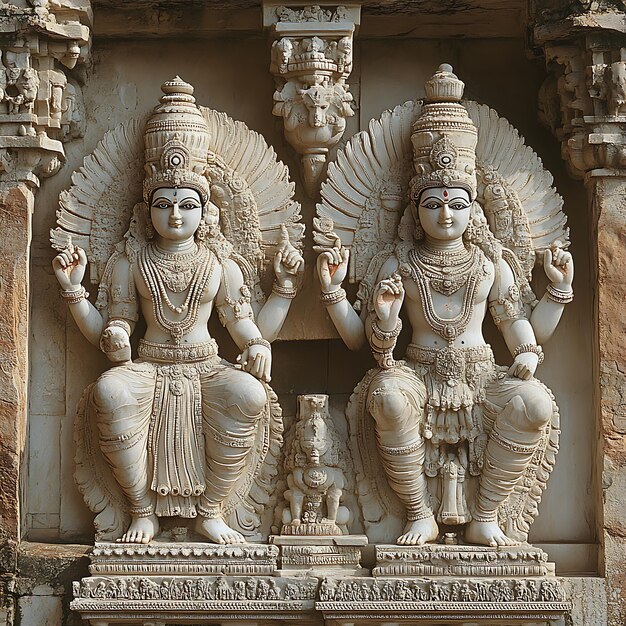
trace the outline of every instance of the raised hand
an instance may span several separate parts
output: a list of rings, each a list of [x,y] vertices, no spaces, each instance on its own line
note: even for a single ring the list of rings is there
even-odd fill
[[[304,260],[300,252],[291,244],[286,226],[281,223],[281,230],[278,245],[278,250],[274,258],[274,268],[276,280],[280,286],[291,289],[297,287],[303,275],[304,269]]]
[[[85,272],[87,264],[87,258],[84,250],[78,246],[74,246],[70,243],[67,248],[57,255],[53,260],[52,264],[55,275],[62,289],[68,291],[76,289],[81,285]]]
[[[574,274],[574,268],[572,255],[561,247],[561,242],[556,241],[554,245],[544,251],[543,263],[546,275],[551,284],[557,289],[566,292],[571,290]]]
[[[313,250],[320,253],[317,260],[317,271],[323,293],[330,293],[339,289],[347,274],[349,258],[349,250],[342,246],[340,237],[334,233],[326,234],[314,233],[314,241],[319,244],[313,247]]]
[[[384,330],[392,330],[396,326],[401,308],[404,298],[405,292],[402,281],[401,276],[397,274],[393,274],[388,278],[381,281],[377,286],[374,292],[374,308]]]

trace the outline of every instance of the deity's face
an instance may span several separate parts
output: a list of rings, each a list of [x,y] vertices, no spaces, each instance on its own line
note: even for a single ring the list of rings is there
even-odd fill
[[[419,198],[418,209],[419,221],[426,235],[436,240],[449,241],[461,238],[469,223],[472,202],[467,190],[460,188],[437,187],[424,189]]]
[[[189,188],[159,188],[153,194],[150,205],[150,214],[153,227],[160,237],[166,240],[175,241],[183,241],[193,237],[202,219],[203,209],[201,199],[197,191]]]

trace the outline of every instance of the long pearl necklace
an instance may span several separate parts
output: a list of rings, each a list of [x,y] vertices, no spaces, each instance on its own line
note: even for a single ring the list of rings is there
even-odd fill
[[[168,268],[162,252],[157,263],[153,244],[149,244],[143,248],[139,258],[139,267],[143,278],[150,292],[155,318],[158,324],[170,333],[176,344],[180,343],[183,336],[194,327],[197,321],[199,306],[202,295],[212,275],[215,264],[215,258],[205,246],[198,247],[194,254],[195,270],[190,280],[186,297],[184,303],[180,306],[175,306],[171,301],[167,292],[163,273],[167,273]],[[173,321],[167,318],[164,311],[164,303],[170,310],[179,315],[186,311],[185,317],[179,321]],[[177,253],[167,253],[172,259],[173,263],[178,262]],[[190,256],[185,253],[184,257]]]
[[[450,344],[466,330],[473,312],[477,290],[484,272],[483,268],[485,259],[481,250],[476,247],[456,253],[447,253],[447,263],[437,259],[446,255],[445,251],[434,256],[429,249],[425,254],[422,246],[409,252],[408,259],[413,279],[419,287],[424,316],[431,328]],[[448,319],[440,317],[435,310],[431,291],[434,287],[433,283],[445,290],[443,295],[450,295],[456,291],[464,284],[466,285],[461,311],[456,317]],[[452,258],[458,261],[458,265],[451,263]],[[439,288],[435,290],[441,292]]]

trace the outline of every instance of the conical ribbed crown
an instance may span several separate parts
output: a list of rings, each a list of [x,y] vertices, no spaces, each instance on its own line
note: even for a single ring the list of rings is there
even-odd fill
[[[193,97],[194,88],[177,76],[161,85],[162,95],[147,123],[144,136],[146,169],[148,176],[144,184],[144,198],[148,203],[150,194],[157,188],[166,186],[187,187],[196,189],[201,195],[204,203],[208,199],[209,191],[208,182],[204,176],[206,167],[209,142],[209,132],[207,124]]]
[[[460,101],[463,95],[464,83],[455,76],[450,65],[442,63],[437,72],[425,83],[426,95],[425,103],[412,129],[412,139],[416,175],[411,182],[412,197],[416,199],[425,188],[445,186],[466,188],[473,199],[476,193],[476,158],[477,130]]]

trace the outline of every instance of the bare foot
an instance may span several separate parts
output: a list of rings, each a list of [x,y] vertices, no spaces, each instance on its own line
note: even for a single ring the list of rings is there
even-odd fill
[[[397,545],[423,545],[428,542],[436,540],[439,532],[438,526],[432,514],[430,517],[414,521],[407,522],[402,535],[397,540]]]
[[[152,515],[148,517],[137,517],[133,516],[131,523],[128,529],[116,542],[123,543],[131,543],[148,544],[158,532],[159,528],[159,522],[156,515]]]
[[[466,529],[464,537],[466,542],[472,544],[486,545],[492,547],[517,545],[520,543],[513,540],[505,535],[496,522],[485,522],[472,520]]]
[[[247,543],[242,534],[230,528],[221,517],[213,518],[212,519],[199,517],[196,522],[196,531],[210,539],[212,542],[220,544],[238,544]]]

